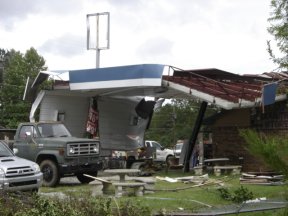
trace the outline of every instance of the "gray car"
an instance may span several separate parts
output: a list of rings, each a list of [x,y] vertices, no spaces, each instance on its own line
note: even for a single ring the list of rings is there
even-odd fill
[[[43,176],[42,172],[41,172],[38,164],[28,160],[15,156],[12,151],[4,141],[0,141],[0,190],[13,191],[33,191],[37,192],[39,188],[42,184]]]

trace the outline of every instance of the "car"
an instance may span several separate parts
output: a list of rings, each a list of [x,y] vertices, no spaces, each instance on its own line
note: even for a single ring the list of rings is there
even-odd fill
[[[24,159],[16,156],[13,151],[9,148],[7,143],[4,141],[0,141],[0,190],[11,191],[30,191],[37,192],[41,186],[43,179],[43,175],[38,164],[29,160]]]

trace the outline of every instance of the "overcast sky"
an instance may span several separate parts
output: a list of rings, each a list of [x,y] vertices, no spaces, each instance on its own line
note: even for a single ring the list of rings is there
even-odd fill
[[[105,67],[136,64],[153,63],[170,65],[184,69],[216,68],[239,74],[256,73],[261,73],[274,70],[276,66],[272,63],[266,50],[267,48],[266,41],[273,39],[266,30],[269,25],[267,21],[270,11],[270,0],[24,0],[0,0],[0,48],[19,50],[24,53],[29,47],[34,47],[45,59],[49,70],[67,70],[91,68],[95,67],[96,56],[95,51],[86,49],[86,15],[91,13],[110,12],[110,49],[101,51],[100,62],[100,67]]]

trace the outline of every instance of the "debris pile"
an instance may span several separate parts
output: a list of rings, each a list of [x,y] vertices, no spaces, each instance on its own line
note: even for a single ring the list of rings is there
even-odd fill
[[[189,176],[173,178],[167,177],[162,177],[156,176],[156,179],[169,182],[172,183],[177,182],[190,183],[201,184],[209,180],[209,178],[208,174],[204,174],[206,175],[198,176]]]
[[[240,179],[240,184],[251,184],[268,185],[280,185],[284,184],[284,176],[276,173],[258,173],[254,172],[252,173],[242,173]]]

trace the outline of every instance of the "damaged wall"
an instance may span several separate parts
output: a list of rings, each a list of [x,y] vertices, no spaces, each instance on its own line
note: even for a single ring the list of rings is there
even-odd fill
[[[136,107],[142,99],[142,97],[134,97],[116,98],[102,97],[98,99],[99,119],[99,124],[100,140],[101,144],[104,149],[129,150],[136,149],[143,144],[144,135],[147,125],[149,121],[149,116],[145,119],[138,116],[135,109]]]
[[[142,104],[146,105],[151,103],[140,103],[139,102],[144,98],[140,97],[98,97],[97,101],[99,116],[99,137],[102,148],[102,150],[132,150],[137,148],[144,143],[143,142],[144,134],[150,118],[151,110],[155,105],[146,107],[141,105],[141,108],[145,107],[140,113],[145,114],[147,109],[147,115],[143,115],[142,118],[137,114],[135,109],[138,104]],[[46,92],[40,105],[40,110],[39,121],[62,121],[74,137],[83,137],[86,133],[86,126],[90,104],[90,97],[66,95],[60,95],[54,91]]]
[[[65,96],[49,94],[47,91],[42,101],[40,106],[40,110],[39,121],[62,121],[66,126],[73,136],[78,137],[83,137],[85,133],[85,130],[88,113],[89,105],[89,98],[85,97],[69,96]]]

